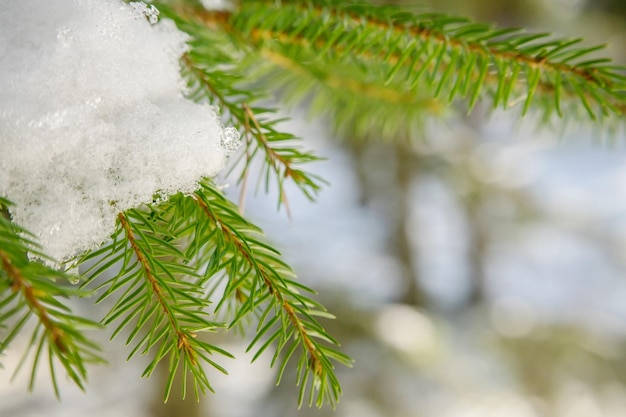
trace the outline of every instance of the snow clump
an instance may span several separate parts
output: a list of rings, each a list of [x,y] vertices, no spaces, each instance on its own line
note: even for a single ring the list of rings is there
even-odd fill
[[[178,60],[184,51],[186,38],[171,21],[163,20],[153,26],[158,14],[155,8],[139,4],[127,5],[118,0],[19,0],[5,3],[0,10],[0,194],[17,204],[12,210],[13,221],[34,233],[47,254],[61,261],[98,246],[114,232],[117,213],[150,202],[155,194],[189,193],[195,190],[201,177],[213,176],[224,167],[228,155],[238,144],[238,132],[232,128],[224,129],[214,109],[185,99],[181,93],[184,83],[180,76]]]

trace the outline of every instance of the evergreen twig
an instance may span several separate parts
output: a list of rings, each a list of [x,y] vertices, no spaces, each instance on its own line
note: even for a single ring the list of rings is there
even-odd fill
[[[73,279],[61,271],[28,258],[34,254],[41,259],[50,259],[41,252],[33,241],[29,239],[30,234],[3,216],[0,216],[0,328],[4,327],[9,329],[0,341],[0,354],[8,348],[19,333],[27,329],[27,323],[34,318],[35,324],[26,350],[15,372],[19,371],[32,351],[33,356],[28,389],[33,390],[38,367],[42,362],[42,355],[46,355],[54,389],[56,396],[60,396],[55,369],[55,363],[60,363],[68,375],[80,388],[84,389],[87,376],[86,364],[105,362],[100,356],[98,346],[85,334],[85,330],[99,328],[98,324],[75,314],[64,300],[88,294],[67,285]],[[9,208],[11,203],[0,196],[0,207]]]

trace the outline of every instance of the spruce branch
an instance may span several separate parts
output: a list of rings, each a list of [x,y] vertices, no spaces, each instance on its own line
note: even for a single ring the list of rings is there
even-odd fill
[[[292,1],[249,0],[229,15],[194,9],[188,5],[179,9],[185,15],[193,13],[208,27],[219,27],[250,53],[249,65],[257,76],[271,74],[268,79],[297,99],[312,95],[325,103],[313,106],[318,114],[333,114],[337,124],[354,123],[368,127],[392,118],[398,125],[415,115],[402,115],[406,111],[439,111],[462,99],[469,112],[479,101],[489,99],[494,108],[520,107],[522,115],[533,109],[540,110],[548,118],[554,114],[560,117],[578,117],[583,113],[593,120],[621,118],[626,111],[626,70],[607,59],[594,57],[603,46],[581,47],[582,39],[559,39],[543,33],[528,33],[519,29],[503,29],[437,13],[412,13],[395,6],[379,6],[360,1],[337,2],[328,0]],[[387,107],[395,107],[397,115],[395,119]],[[265,60],[274,65],[258,65]],[[368,123],[364,118],[376,120]]]
[[[215,74],[203,69],[201,63],[193,61],[193,54],[184,54],[182,61],[189,76],[195,78],[196,85],[193,96],[198,96],[201,89],[205,89],[205,97],[216,99],[219,104],[228,111],[231,123],[243,130],[245,141],[245,152],[240,158],[245,158],[244,167],[239,178],[240,183],[249,175],[249,171],[256,156],[259,155],[265,160],[258,178],[265,178],[265,192],[269,190],[270,182],[272,178],[279,190],[279,205],[288,203],[284,192],[284,181],[291,180],[310,200],[314,198],[324,181],[319,177],[295,167],[322,159],[309,152],[300,150],[294,146],[282,145],[299,138],[289,134],[280,132],[274,127],[285,119],[269,119],[263,116],[275,113],[275,109],[259,107],[251,108],[249,102],[259,100],[249,96],[247,100],[235,100],[231,99],[240,92],[233,89],[228,97],[214,85],[220,85],[214,80]]]
[[[202,213],[214,225],[217,235],[213,239],[216,244],[214,251],[221,256],[212,256],[214,264],[209,267],[211,271],[225,269],[229,278],[218,308],[224,304],[237,305],[237,311],[229,327],[234,326],[250,313],[255,314],[258,319],[256,335],[247,350],[259,345],[253,361],[275,341],[277,345],[272,364],[280,363],[279,381],[291,356],[300,348],[302,353],[298,365],[298,384],[300,388],[299,405],[308,396],[309,404],[314,403],[319,407],[328,402],[334,405],[341,395],[341,388],[334,372],[333,360],[349,366],[352,359],[334,349],[339,343],[329,335],[314,317],[331,317],[322,306],[303,293],[313,293],[309,288],[296,281],[294,271],[279,258],[280,254],[259,239],[261,231],[249,224],[245,227],[240,226],[247,223],[238,213],[235,205],[227,200],[208,182],[203,182],[202,186],[193,196]]]
[[[198,36],[190,42],[191,48],[181,59],[182,72],[188,80],[189,96],[196,100],[206,100],[223,108],[228,123],[243,131],[245,142],[245,152],[239,155],[243,165],[238,182],[244,183],[256,158],[262,161],[260,171],[257,176],[267,192],[271,183],[275,184],[279,192],[279,206],[284,204],[289,211],[287,198],[284,188],[285,181],[290,181],[308,198],[313,200],[325,181],[320,177],[302,169],[301,166],[321,159],[309,151],[305,151],[292,144],[300,139],[293,135],[281,132],[277,129],[277,125],[287,119],[274,117],[276,109],[254,104],[267,99],[266,95],[246,87],[246,77],[238,71],[239,53],[228,40],[218,34],[207,32],[205,27],[199,27],[192,22],[182,21],[178,15],[178,23]],[[171,10],[164,6],[165,14]],[[219,11],[215,16],[225,16]],[[210,47],[206,44],[219,45]],[[246,188],[242,187],[242,194]]]
[[[113,241],[82,259],[96,261],[86,273],[87,279],[84,285],[89,286],[102,274],[118,262],[123,262],[120,271],[112,278],[99,285],[95,290],[103,292],[97,303],[117,294],[116,302],[102,321],[105,326],[117,320],[122,320],[113,332],[112,339],[125,329],[131,328],[125,344],[134,344],[128,356],[129,360],[139,352],[142,356],[151,353],[153,358],[142,375],[149,378],[159,362],[169,356],[169,381],[166,387],[165,400],[169,397],[174,377],[179,371],[185,374],[189,372],[194,376],[194,393],[197,398],[212,389],[202,365],[206,363],[225,373],[225,369],[209,357],[215,353],[230,357],[229,353],[198,338],[200,332],[211,332],[223,326],[219,323],[210,320],[209,305],[194,269],[187,265],[188,261],[177,246],[179,236],[172,233],[172,228],[180,224],[174,219],[165,219],[170,204],[166,202],[159,206],[147,206],[142,209],[132,209],[118,215],[119,229]]]
[[[313,291],[296,281],[294,272],[280,257],[278,252],[262,240],[262,231],[239,215],[237,206],[226,199],[210,180],[204,180],[192,195],[177,194],[160,203],[126,211],[118,216],[119,229],[111,241],[98,250],[87,255],[81,262],[94,261],[85,273],[87,279],[83,286],[93,287],[102,275],[116,265],[121,265],[113,278],[105,280],[93,289],[100,294],[97,303],[112,298],[115,302],[101,322],[107,326],[118,320],[112,339],[127,329],[127,344],[133,344],[129,356],[152,353],[153,359],[144,371],[144,376],[149,377],[159,362],[169,356],[170,369],[166,398],[169,394],[175,375],[180,369],[193,374],[196,396],[212,389],[202,367],[202,363],[208,363],[222,371],[227,372],[209,357],[213,353],[231,356],[226,351],[196,338],[197,333],[235,327],[251,316],[258,321],[256,334],[250,348],[267,338],[258,349],[255,359],[275,341],[277,345],[273,363],[281,363],[281,375],[286,363],[300,347],[301,352],[299,382],[301,387],[300,402],[304,400],[304,387],[308,387],[309,401],[321,406],[325,403],[335,404],[342,390],[334,372],[333,360],[348,365],[352,361],[334,348],[338,344],[313,317],[331,317],[320,304],[300,293]],[[222,323],[221,315],[229,324]],[[222,292],[217,291],[224,282]]]
[[[84,334],[86,330],[98,328],[98,324],[75,314],[61,299],[70,299],[87,294],[64,284],[74,280],[64,273],[28,257],[33,256],[49,260],[30,239],[31,235],[4,216],[0,216],[0,328],[9,328],[8,333],[3,335],[0,344],[0,353],[4,352],[21,331],[25,330],[30,319],[34,317],[35,323],[28,346],[15,372],[19,371],[32,351],[33,356],[28,389],[33,390],[38,366],[42,361],[42,355],[46,355],[54,389],[56,396],[60,396],[54,362],[60,363],[71,380],[84,391],[87,374],[86,364],[105,362],[99,355],[99,347]],[[0,207],[8,209],[12,204],[0,196]]]

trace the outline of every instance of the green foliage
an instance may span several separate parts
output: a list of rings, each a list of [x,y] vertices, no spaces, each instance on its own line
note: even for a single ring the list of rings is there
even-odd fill
[[[86,364],[103,362],[98,353],[98,347],[84,334],[83,330],[97,328],[98,324],[74,314],[65,300],[87,294],[67,285],[73,278],[60,271],[31,260],[28,256],[36,256],[43,259],[47,259],[27,231],[20,228],[3,215],[0,216],[0,329],[8,329],[0,341],[0,352],[4,351],[33,317],[36,322],[27,348],[20,362],[18,369],[27,361],[30,353],[35,351],[30,375],[29,390],[34,387],[36,371],[43,360],[42,356],[46,356],[56,395],[59,395],[54,362],[59,362],[65,370],[68,376],[82,389],[85,384],[87,375]],[[7,209],[12,205],[9,201],[0,196],[0,208]]]
[[[206,179],[192,196],[175,195],[165,202],[121,213],[118,218],[119,229],[112,241],[86,256],[81,262],[95,261],[84,274],[88,277],[82,287],[90,287],[112,268],[121,263],[116,274],[98,285],[94,290],[101,293],[97,303],[113,297],[116,301],[103,321],[104,326],[120,321],[113,333],[113,338],[126,329],[129,333],[125,343],[133,345],[129,356],[152,353],[153,359],[142,375],[149,377],[160,361],[169,356],[170,377],[166,393],[167,397],[177,371],[192,372],[195,382],[194,391],[196,395],[212,389],[201,365],[207,363],[226,373],[224,368],[211,358],[212,353],[231,356],[228,352],[203,340],[200,334],[226,327],[231,328],[252,313],[258,322],[255,336],[248,349],[258,346],[255,359],[274,342],[278,344],[273,362],[280,363],[281,374],[288,360],[299,347],[302,353],[300,367],[301,402],[308,379],[318,393],[309,392],[310,399],[320,405],[325,400],[335,403],[340,395],[340,386],[333,372],[333,360],[349,365],[351,360],[331,346],[338,344],[316,320],[314,316],[331,317],[322,306],[303,294],[312,291],[294,280],[295,274],[274,249],[263,242],[261,230],[244,219],[237,211],[237,206],[224,198],[211,182]],[[228,322],[216,321],[223,309]],[[284,348],[286,353],[282,358],[278,355]]]
[[[323,0],[295,1],[251,0],[231,14],[208,12],[196,8],[192,2],[176,2],[178,18],[208,27],[218,27],[227,33],[240,54],[238,59],[253,79],[265,78],[271,86],[281,88],[292,101],[310,98],[313,114],[329,116],[337,129],[358,134],[381,134],[390,137],[409,126],[422,123],[424,116],[442,113],[460,99],[469,112],[481,100],[490,100],[493,108],[519,107],[523,116],[531,109],[538,109],[547,118],[568,116],[575,120],[585,115],[593,120],[621,117],[626,110],[625,69],[613,64],[610,59],[593,55],[604,46],[582,46],[582,39],[559,39],[544,33],[529,33],[520,29],[503,29],[437,13],[412,13],[396,7],[372,5],[364,2]]]
[[[238,206],[227,200],[211,180],[203,179],[192,196],[179,194],[119,214],[117,231],[109,242],[73,262],[83,270],[80,290],[66,285],[69,276],[34,259],[46,259],[28,233],[10,220],[10,201],[0,198],[0,321],[3,327],[0,353],[7,348],[32,316],[36,323],[28,348],[34,352],[31,385],[42,356],[46,351],[56,390],[53,364],[58,360],[75,383],[83,387],[88,363],[101,361],[93,344],[83,331],[96,325],[72,313],[64,300],[95,293],[98,301],[112,305],[100,324],[113,327],[112,337],[125,335],[130,357],[149,354],[152,359],[142,375],[149,377],[163,359],[169,362],[168,396],[176,374],[192,374],[196,396],[212,389],[203,367],[206,363],[226,373],[219,357],[232,356],[211,342],[210,333],[235,328],[252,329],[250,346],[255,359],[263,352],[273,350],[272,364],[279,368],[279,381],[290,359],[296,360],[300,404],[336,404],[342,391],[334,371],[335,364],[351,365],[351,360],[338,350],[338,342],[326,332],[318,318],[333,318],[313,297],[313,291],[297,281],[293,271],[265,240],[260,229],[241,216],[249,177],[255,177],[266,192],[274,186],[279,192],[279,203],[289,207],[284,185],[289,181],[312,200],[324,182],[304,168],[320,158],[298,147],[295,136],[281,131],[276,110],[266,104],[271,92],[280,92],[288,102],[308,100],[313,115],[327,117],[338,131],[393,139],[423,124],[424,118],[462,106],[470,112],[478,102],[490,100],[492,108],[518,108],[522,115],[534,110],[549,118],[587,115],[589,119],[606,122],[621,119],[626,110],[625,69],[594,55],[600,47],[585,47],[580,39],[566,40],[516,29],[503,29],[434,13],[412,13],[396,7],[384,7],[353,1],[312,0],[308,1],[246,0],[231,11],[206,11],[196,0],[155,1],[163,17],[169,17],[190,36],[188,52],[181,58],[181,70],[188,82],[188,97],[220,106],[226,123],[242,131],[245,147],[234,167],[243,192]]]
[[[295,275],[291,268],[281,260],[277,251],[259,239],[261,231],[238,214],[237,207],[223,197],[206,181],[193,197],[201,211],[197,216],[208,218],[214,227],[203,236],[213,249],[205,276],[211,276],[218,271],[225,270],[228,278],[223,295],[217,307],[218,311],[224,305],[234,305],[235,314],[228,327],[232,327],[252,312],[257,321],[256,335],[247,349],[256,348],[255,359],[275,341],[277,345],[272,363],[279,363],[279,381],[289,359],[299,350],[301,354],[298,364],[298,383],[300,387],[299,405],[308,394],[309,404],[315,402],[319,407],[327,400],[333,404],[338,400],[341,389],[334,373],[333,360],[349,366],[351,359],[334,348],[339,343],[328,334],[315,317],[333,318],[321,305],[306,295],[314,292],[295,280]],[[307,394],[307,383],[310,390]]]
[[[261,89],[247,88],[243,85],[246,77],[238,62],[240,57],[235,51],[227,36],[222,32],[211,30],[205,26],[183,20],[174,12],[162,5],[163,12],[170,14],[185,31],[196,35],[189,41],[190,49],[181,59],[181,69],[188,81],[189,97],[199,101],[205,100],[220,107],[225,115],[225,122],[239,129],[243,134],[245,152],[240,153],[239,158],[244,163],[238,181],[243,184],[241,195],[245,195],[248,178],[255,159],[262,159],[260,171],[255,175],[259,182],[264,184],[264,191],[269,191],[271,185],[275,185],[279,191],[279,205],[288,203],[283,187],[286,180],[293,182],[309,199],[313,200],[324,180],[299,168],[301,165],[319,160],[312,152],[300,150],[291,143],[297,138],[291,134],[277,130],[276,126],[285,119],[272,117],[278,110],[254,103],[267,99],[268,93]],[[239,204],[243,206],[243,198]]]

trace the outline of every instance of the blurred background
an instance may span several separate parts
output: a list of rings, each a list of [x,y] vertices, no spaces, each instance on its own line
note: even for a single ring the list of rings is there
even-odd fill
[[[329,159],[310,168],[330,182],[313,205],[294,190],[287,190],[292,216],[276,212],[275,196],[249,196],[245,213],[264,229],[305,283],[320,291],[317,299],[339,318],[325,324],[355,361],[354,368],[337,370],[345,392],[336,410],[298,409],[294,372],[287,372],[279,388],[265,356],[251,365],[245,341],[227,335],[216,341],[239,357],[222,362],[231,375],[211,374],[216,393],[201,401],[179,401],[174,393],[168,404],[162,404],[163,381],[154,376],[149,382],[139,378],[145,363],[135,360],[126,363],[123,341],[107,342],[106,335],[101,335],[111,366],[92,369],[86,395],[67,384],[62,389],[62,402],[56,401],[42,366],[34,394],[26,394],[28,372],[21,372],[11,384],[9,378],[27,340],[17,342],[2,360],[8,369],[0,369],[0,417],[64,416],[215,417],[312,416],[362,417],[626,417],[626,137],[610,137],[595,126],[562,132],[540,127],[532,116],[518,120],[505,113],[478,108],[474,113],[431,125],[411,146],[334,137],[323,122],[308,121],[303,110],[295,109],[286,128],[306,139],[306,147]],[[419,0],[422,6],[478,20],[583,38],[587,44],[608,43],[607,53],[620,63],[626,63],[626,2],[622,0]],[[96,319],[103,315],[87,301],[75,308]],[[231,179],[222,180],[231,183],[230,194],[235,200],[239,192]]]

